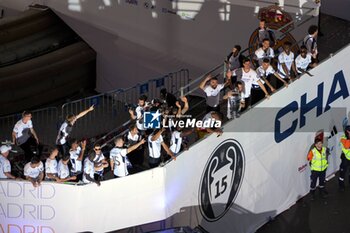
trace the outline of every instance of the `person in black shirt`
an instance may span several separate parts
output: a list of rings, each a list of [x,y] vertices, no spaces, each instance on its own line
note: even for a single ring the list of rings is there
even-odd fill
[[[174,107],[175,109],[176,105],[176,101],[177,101],[176,97],[172,94],[168,92],[166,88],[162,88],[160,92],[161,96],[162,99],[166,102],[168,107]]]

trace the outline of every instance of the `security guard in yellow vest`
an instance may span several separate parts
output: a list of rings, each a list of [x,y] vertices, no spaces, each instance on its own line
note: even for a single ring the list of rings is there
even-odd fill
[[[314,146],[308,154],[307,158],[310,162],[311,174],[311,181],[310,188],[311,198],[314,199],[315,195],[317,179],[319,180],[319,190],[322,197],[325,198],[327,197],[328,193],[325,189],[326,170],[328,166],[327,155],[327,151],[326,147],[323,146],[323,142],[320,138],[316,138],[315,141]]]
[[[346,126],[344,132],[345,130],[345,134],[341,137],[340,142],[340,146],[342,150],[341,158],[341,162],[339,172],[339,187],[341,191],[344,191],[345,189],[344,181],[346,172],[348,168],[349,166],[350,168],[350,126]],[[350,181],[350,172],[349,174],[349,183]]]

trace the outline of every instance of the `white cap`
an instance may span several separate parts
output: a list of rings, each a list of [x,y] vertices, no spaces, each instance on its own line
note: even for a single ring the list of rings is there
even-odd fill
[[[0,148],[0,153],[3,154],[11,150],[12,149],[11,146],[6,145],[2,145]]]

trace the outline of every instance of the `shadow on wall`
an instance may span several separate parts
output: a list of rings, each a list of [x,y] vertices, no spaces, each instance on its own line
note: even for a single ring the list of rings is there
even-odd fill
[[[222,218],[217,221],[211,222],[206,221],[200,211],[198,206],[183,207],[180,212],[162,221],[147,224],[110,232],[108,233],[130,233],[149,232],[184,226],[189,226],[193,228],[200,226],[208,232],[213,233],[219,233],[246,232],[254,232],[258,227],[272,219],[272,217],[276,215],[276,211],[272,211],[260,213],[253,213],[245,209],[238,205],[233,204],[230,209]],[[213,208],[225,208],[224,204],[220,205]]]

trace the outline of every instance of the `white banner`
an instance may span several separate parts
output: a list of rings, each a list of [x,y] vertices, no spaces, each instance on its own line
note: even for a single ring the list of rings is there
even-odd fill
[[[304,76],[289,87],[273,95],[270,100],[263,102],[240,118],[233,121],[224,126],[224,134],[220,137],[212,135],[192,146],[174,161],[165,166],[123,178],[106,181],[99,188],[94,184],[83,186],[74,186],[51,183],[43,183],[40,188],[34,189],[29,182],[0,181],[0,233],[62,233],[90,231],[95,232],[106,232],[166,220],[161,227],[192,226],[200,225],[210,232],[239,232],[248,233],[253,232],[271,218],[292,206],[297,200],[308,193],[310,172],[306,157],[317,131],[322,130],[326,133],[325,143],[331,150],[327,175],[333,174],[338,168],[340,161],[339,137],[342,133],[342,123],[347,114],[350,103],[349,86],[350,69],[347,63],[347,57],[350,52],[349,46],[338,54],[311,71],[314,77]],[[148,225],[145,229],[154,230],[161,228],[160,224],[152,228]]]

